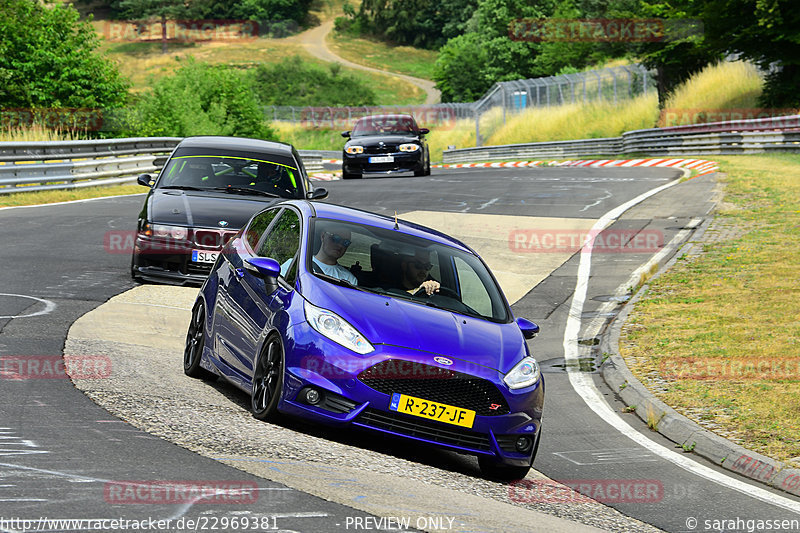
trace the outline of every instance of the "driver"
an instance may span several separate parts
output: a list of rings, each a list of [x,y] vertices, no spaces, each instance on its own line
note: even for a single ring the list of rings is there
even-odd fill
[[[413,255],[405,255],[401,260],[401,288],[411,294],[424,290],[428,296],[439,291],[440,283],[430,277],[430,271],[433,265],[430,261],[430,251],[422,249],[416,249]]]

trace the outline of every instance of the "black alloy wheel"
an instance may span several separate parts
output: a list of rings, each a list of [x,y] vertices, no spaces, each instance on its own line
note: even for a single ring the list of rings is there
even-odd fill
[[[186,338],[184,354],[184,373],[188,376],[200,379],[212,379],[216,377],[214,374],[202,368],[200,364],[204,346],[205,338],[205,308],[203,302],[199,301],[194,307],[192,313],[192,317]]]
[[[252,386],[251,401],[251,409],[254,417],[260,420],[269,420],[277,417],[277,407],[283,385],[284,371],[284,356],[281,341],[277,335],[273,335],[265,343],[264,347],[255,364]]]

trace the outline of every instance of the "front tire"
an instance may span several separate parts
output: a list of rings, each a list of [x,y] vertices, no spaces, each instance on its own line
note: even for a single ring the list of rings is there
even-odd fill
[[[283,386],[284,376],[284,355],[281,341],[277,335],[273,335],[266,342],[254,365],[254,373],[252,382],[251,401],[251,409],[254,417],[263,421],[273,419],[278,416],[277,406]]]
[[[192,316],[186,339],[184,354],[184,373],[188,376],[200,379],[212,379],[217,376],[200,366],[205,340],[205,306],[201,300],[193,307]]]

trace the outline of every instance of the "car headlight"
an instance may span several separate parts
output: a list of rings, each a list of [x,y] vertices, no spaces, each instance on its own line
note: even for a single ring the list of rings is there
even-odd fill
[[[357,353],[363,355],[374,351],[374,347],[365,339],[363,335],[359,332],[343,318],[328,310],[321,308],[315,306],[306,301],[304,307],[306,318],[309,324],[318,332],[333,341]]]
[[[401,144],[398,149],[402,152],[414,152],[420,149],[420,146],[416,144]]]
[[[188,235],[188,229],[184,227],[155,224],[147,224],[145,227],[145,235],[152,236],[159,238],[171,238],[177,240],[185,240]]]
[[[346,153],[353,155],[360,154],[364,152],[364,146],[352,145],[350,146],[349,146],[345,149]]]
[[[503,380],[510,389],[517,389],[530,386],[537,382],[540,376],[540,369],[538,363],[533,357],[527,356],[518,363],[504,376]]]

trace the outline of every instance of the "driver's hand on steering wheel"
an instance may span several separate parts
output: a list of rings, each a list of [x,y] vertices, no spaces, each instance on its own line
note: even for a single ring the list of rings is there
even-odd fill
[[[427,280],[421,284],[418,288],[414,290],[414,294],[424,290],[426,295],[429,296],[433,294],[434,292],[438,292],[440,287],[440,282],[433,280]]]

